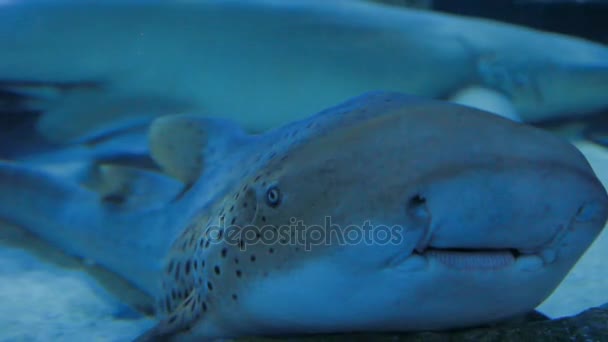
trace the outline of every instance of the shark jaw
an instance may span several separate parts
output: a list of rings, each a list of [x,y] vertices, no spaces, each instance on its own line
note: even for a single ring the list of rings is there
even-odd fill
[[[419,251],[406,250],[394,258],[390,264],[380,270],[372,271],[339,270],[328,261],[308,264],[288,273],[272,274],[266,279],[252,283],[242,307],[247,319],[231,323],[231,331],[235,336],[252,335],[281,335],[330,333],[338,331],[353,332],[389,332],[457,329],[494,323],[530,312],[546,298],[561,281],[596,235],[593,230],[574,231],[572,226],[557,234],[554,243],[535,252],[516,249],[485,249],[435,248],[430,245]]]

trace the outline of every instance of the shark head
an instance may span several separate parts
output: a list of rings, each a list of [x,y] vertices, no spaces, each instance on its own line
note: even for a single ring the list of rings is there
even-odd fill
[[[169,336],[178,340],[231,336],[353,331],[398,331],[459,328],[496,321],[532,310],[553,291],[603,228],[608,214],[608,196],[581,153],[571,145],[548,133],[464,106],[412,98],[392,93],[369,93],[307,119],[247,140],[238,165],[223,171],[238,181],[217,193],[217,198],[190,221],[166,258],[161,295],[158,302],[162,322],[144,337]]]

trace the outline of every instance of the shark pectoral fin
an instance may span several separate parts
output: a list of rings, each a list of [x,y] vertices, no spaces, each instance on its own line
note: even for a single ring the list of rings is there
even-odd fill
[[[167,249],[165,245],[169,243],[162,238],[173,234],[167,226],[159,222],[158,210],[148,210],[144,207],[139,210],[124,210],[124,205],[118,205],[102,202],[99,193],[87,188],[70,176],[70,171],[66,177],[58,172],[51,173],[37,166],[0,161],[0,219],[21,227],[69,255],[92,261],[125,279],[137,288],[150,295],[154,296],[157,290],[158,264],[155,260],[161,260]],[[149,183],[140,187],[149,186],[154,192],[156,185]],[[135,199],[129,199],[132,203],[140,205]]]
[[[449,98],[450,101],[460,104],[484,110],[518,122],[522,121],[517,112],[511,100],[501,92],[487,88],[477,86],[473,86],[462,89]]]
[[[102,201],[108,203],[120,204],[121,207],[130,209],[159,207],[175,199],[183,189],[184,185],[180,182],[172,178],[155,171],[143,169],[135,167],[109,164],[100,164],[93,168],[83,183],[88,188],[97,192],[100,196]]]
[[[194,183],[209,166],[216,165],[239,145],[245,142],[247,136],[240,127],[233,123],[228,121],[203,117],[194,115],[175,115],[158,118],[151,125],[149,132],[149,146],[152,157],[160,166],[163,171],[188,185]]]
[[[73,251],[70,241],[85,237],[88,229],[94,230],[99,228],[95,219],[95,211],[98,198],[97,194],[70,181],[47,172],[26,166],[8,162],[0,161],[0,218],[23,227],[46,240],[57,244],[65,250]],[[83,228],[76,231],[72,231],[63,225],[67,222]]]

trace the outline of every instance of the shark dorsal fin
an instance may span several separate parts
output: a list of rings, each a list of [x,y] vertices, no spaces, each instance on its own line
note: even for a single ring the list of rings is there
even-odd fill
[[[209,118],[193,115],[174,115],[156,119],[151,125],[149,132],[149,144],[152,157],[159,165],[164,172],[188,185],[194,183],[209,166],[216,165],[240,144],[242,144],[247,136],[240,127],[229,121]]]

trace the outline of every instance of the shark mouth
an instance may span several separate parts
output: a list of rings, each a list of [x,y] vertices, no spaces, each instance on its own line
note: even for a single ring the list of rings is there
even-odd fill
[[[452,248],[434,248],[430,246],[424,249],[418,249],[409,257],[419,259],[424,258],[426,262],[434,260],[451,269],[460,270],[500,270],[508,267],[515,266],[520,269],[530,271],[537,270],[548,264],[554,262],[556,258],[555,250],[551,249],[546,249],[538,253],[531,254],[523,253],[517,249],[512,248],[508,249],[474,249]]]

